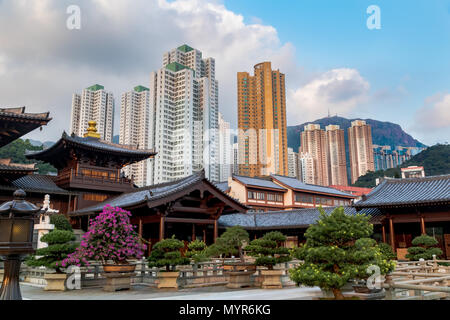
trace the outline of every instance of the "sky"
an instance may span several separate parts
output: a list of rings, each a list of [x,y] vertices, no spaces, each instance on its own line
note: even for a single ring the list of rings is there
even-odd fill
[[[0,107],[27,106],[27,112],[49,111],[53,119],[42,131],[36,130],[24,137],[42,141],[58,140],[63,130],[69,131],[72,95],[93,84],[101,84],[116,97],[115,134],[119,131],[120,95],[138,85],[149,86],[149,73],[162,67],[162,54],[182,44],[187,44],[202,51],[204,56],[216,59],[216,77],[219,81],[219,109],[231,126],[237,127],[236,73],[240,71],[253,72],[253,65],[263,61],[272,61],[272,67],[286,74],[287,125],[295,125],[327,116],[328,112],[350,118],[369,118],[397,123],[408,133],[427,145],[450,141],[450,0],[386,0],[303,1],[293,0],[272,1],[264,0],[179,0],[175,1],[161,0],[0,0]],[[69,29],[66,21],[72,17],[66,8],[76,4],[80,9],[80,29]],[[367,23],[373,14],[366,9],[371,5],[379,6],[379,29],[369,29]]]

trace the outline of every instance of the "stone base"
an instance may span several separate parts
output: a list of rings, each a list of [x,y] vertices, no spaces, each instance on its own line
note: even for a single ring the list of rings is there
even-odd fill
[[[158,278],[159,282],[157,288],[160,289],[178,290],[178,285],[177,281],[179,274],[179,272],[160,272]]]
[[[283,271],[281,270],[261,270],[261,274],[263,277],[263,281],[261,287],[264,289],[280,289],[284,286],[282,286],[281,277],[283,275]]]
[[[104,291],[113,292],[121,290],[129,290],[131,287],[131,277],[135,275],[135,273],[103,273],[105,274],[101,274],[106,278],[106,283],[104,287],[103,288]]]
[[[64,274],[54,273],[46,273],[44,276],[45,281],[46,279],[47,284],[45,288],[43,289],[46,291],[64,291],[66,290],[65,286],[65,282],[67,277],[67,274],[63,273]]]
[[[251,275],[255,272],[253,271],[238,271],[236,272],[228,272],[226,273],[229,279],[227,284],[226,287],[234,289],[235,288],[239,288],[250,287],[252,286],[251,277]]]

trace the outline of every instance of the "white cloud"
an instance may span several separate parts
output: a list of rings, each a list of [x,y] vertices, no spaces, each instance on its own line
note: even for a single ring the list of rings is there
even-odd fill
[[[339,68],[325,72],[317,76],[301,87],[295,90],[288,90],[287,101],[289,117],[288,124],[297,124],[321,118],[328,114],[328,110],[333,114],[337,114],[341,116],[346,116],[360,104],[366,102],[368,98],[370,86],[369,82],[361,76],[357,70],[346,68]]]
[[[116,96],[116,126],[119,118],[120,94],[137,84],[148,85],[150,72],[161,67],[163,53],[184,43],[188,44],[202,51],[205,57],[214,57],[216,61],[216,74],[220,88],[219,96],[220,110],[228,121],[236,122],[236,72],[241,71],[252,71],[254,65],[262,61],[272,61],[273,67],[285,72],[288,80],[298,78],[294,71],[300,70],[294,59],[295,49],[291,43],[281,43],[274,27],[263,24],[256,20],[249,24],[244,23],[244,17],[231,11],[218,1],[210,2],[203,0],[134,0],[132,5],[125,1],[112,0],[78,1],[81,11],[81,30],[67,30],[66,25],[66,8],[74,2],[70,0],[20,1],[0,1],[0,58],[0,71],[7,70],[0,79],[0,106],[27,105],[29,112],[50,111],[54,120],[42,131],[43,139],[55,139],[68,128],[71,99],[72,94],[94,83],[101,83]]]

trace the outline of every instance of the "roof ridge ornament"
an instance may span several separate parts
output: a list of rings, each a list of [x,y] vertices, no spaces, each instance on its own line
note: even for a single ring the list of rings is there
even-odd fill
[[[90,137],[98,139],[100,139],[100,135],[97,131],[97,122],[92,120],[88,122],[89,128],[88,126],[87,133],[84,134],[84,137]]]

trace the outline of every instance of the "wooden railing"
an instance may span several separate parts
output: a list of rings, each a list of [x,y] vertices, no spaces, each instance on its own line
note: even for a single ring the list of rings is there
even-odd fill
[[[450,299],[450,260],[439,260],[435,258],[433,260],[423,261],[398,262],[396,269],[391,274],[387,275],[383,286],[386,291],[386,300],[423,300]]]

